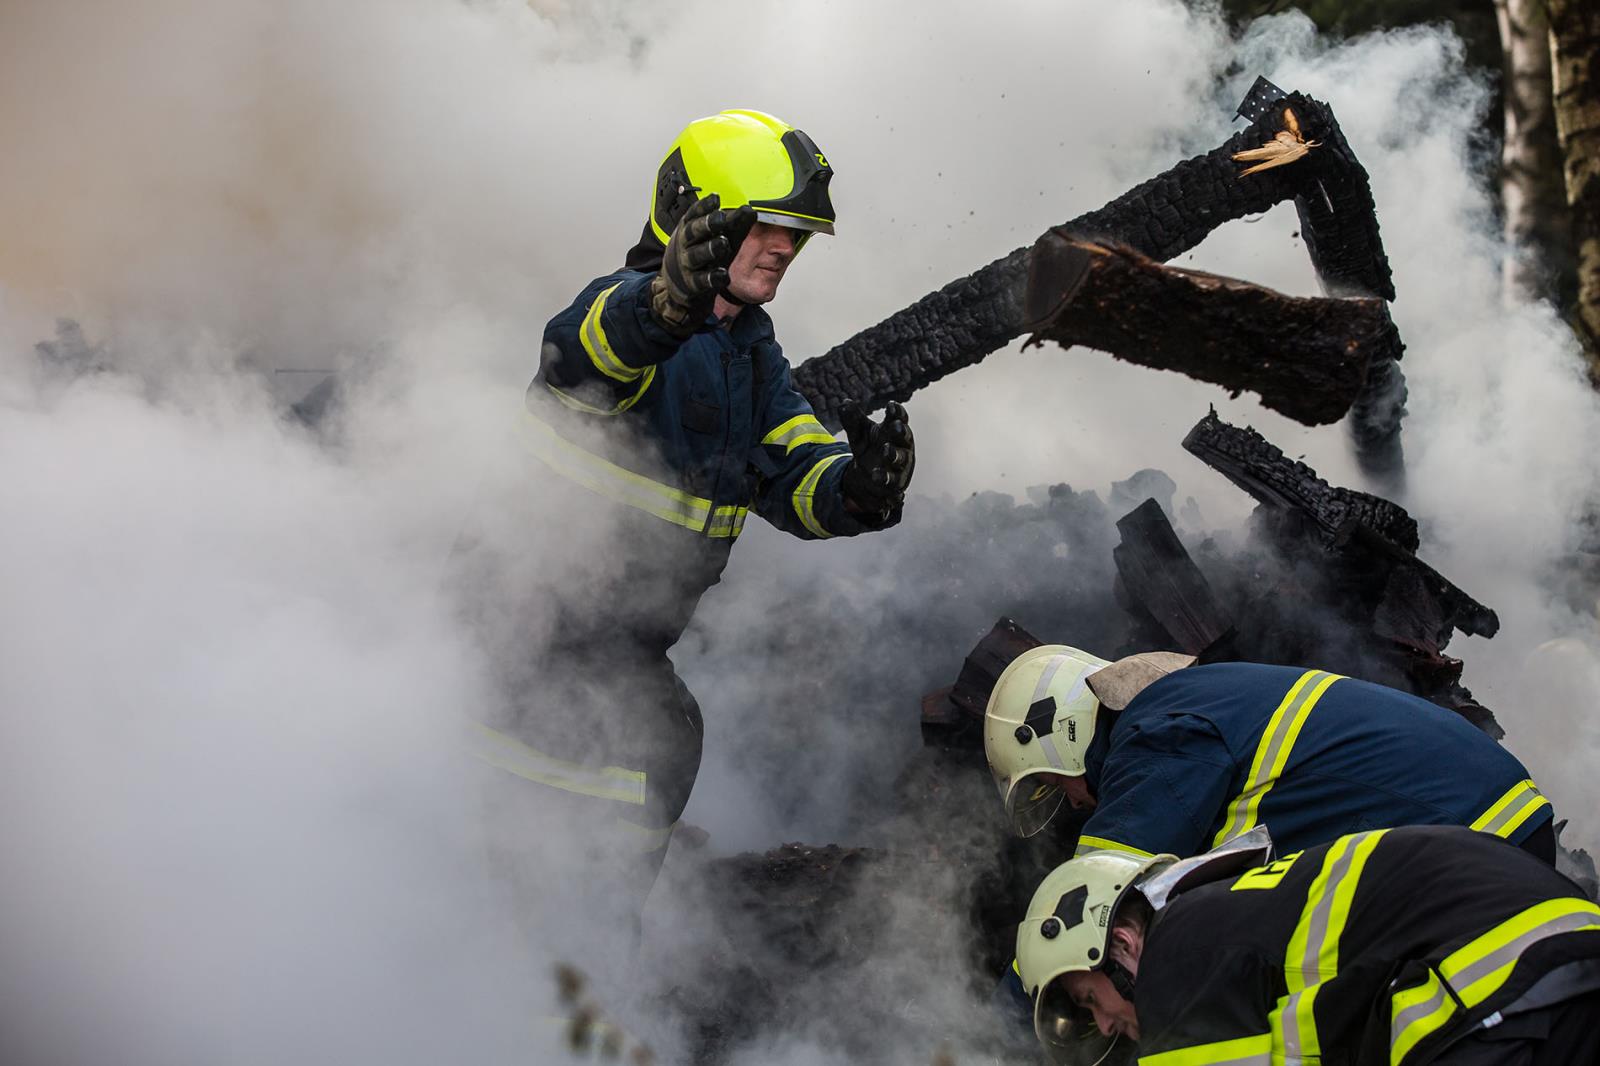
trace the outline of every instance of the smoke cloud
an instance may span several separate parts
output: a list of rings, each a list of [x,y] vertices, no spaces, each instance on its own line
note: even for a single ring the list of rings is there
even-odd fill
[[[1431,28],[1331,43],[1294,13],[1262,21],[1234,40],[1213,13],[1166,0],[1090,3],[740,5],[423,0],[87,2],[0,5],[0,441],[0,832],[11,873],[0,896],[0,1058],[95,1063],[549,1061],[547,960],[527,943],[520,900],[489,868],[470,774],[453,755],[457,719],[493,702],[490,670],[439,591],[447,553],[472,514],[495,514],[498,544],[517,544],[514,502],[539,494],[537,467],[508,440],[545,322],[589,279],[614,269],[637,234],[658,156],[686,119],[736,105],[773,111],[811,132],[837,168],[838,238],[810,242],[771,310],[794,363],[1228,135],[1232,108],[1257,73],[1331,102],[1371,178],[1396,282],[1410,387],[1405,504],[1424,525],[1423,557],[1502,615],[1501,635],[1451,647],[1582,845],[1597,845],[1594,592],[1573,573],[1594,499],[1600,406],[1583,381],[1572,339],[1548,306],[1502,304],[1481,118],[1490,97],[1448,32]],[[1110,484],[1146,466],[1166,469],[1215,530],[1236,527],[1250,504],[1177,445],[1210,403],[1342,484],[1363,487],[1341,430],[1301,428],[1210,387],[1087,352],[1012,348],[911,400],[921,457],[907,522],[884,535],[805,546],[753,524],[674,659],[706,712],[706,762],[688,814],[723,852],[791,840],[881,842],[894,779],[917,747],[916,698],[945,683],[993,617],[1008,611],[1053,640],[1106,632],[1113,621],[1076,613],[1109,576]],[[1306,294],[1317,289],[1291,209],[1221,229],[1182,263]],[[962,539],[963,516],[1055,481],[1079,490],[1071,536],[1037,520],[984,544]],[[103,372],[74,375],[43,366],[34,348],[62,315],[80,319]],[[966,996],[950,950],[928,953],[914,1009],[949,1019]],[[802,996],[748,1061],[816,1061]],[[346,383],[337,412],[314,432],[283,413],[332,370]],[[649,925],[706,928],[686,902],[656,901]],[[579,543],[539,542],[542,560],[579,566]],[[670,1021],[631,1018],[670,1053]]]

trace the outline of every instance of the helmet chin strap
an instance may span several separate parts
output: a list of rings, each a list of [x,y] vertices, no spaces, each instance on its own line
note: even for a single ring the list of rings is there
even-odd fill
[[[1124,965],[1114,959],[1108,958],[1102,969],[1118,994],[1131,1003],[1134,997],[1135,985],[1135,977]]]

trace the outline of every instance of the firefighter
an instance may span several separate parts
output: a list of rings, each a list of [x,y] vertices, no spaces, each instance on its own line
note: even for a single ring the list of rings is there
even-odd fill
[[[1282,847],[1301,850],[1361,829],[1420,824],[1460,824],[1507,839],[1554,865],[1556,850],[1552,807],[1516,758],[1460,716],[1402,691],[1318,670],[1244,663],[1193,664],[1191,656],[1150,652],[1113,664],[1068,646],[1043,646],[1022,654],[1003,672],[986,710],[985,745],[989,763],[1015,831],[1024,836],[1039,832],[1065,803],[1087,811],[1075,855],[1110,849],[1144,857],[1159,853],[1193,856],[1264,823]]]
[[[819,541],[886,529],[898,523],[914,466],[914,444],[905,409],[891,403],[880,423],[853,409],[844,418],[848,444],[834,439],[796,388],[766,309],[792,262],[814,235],[834,233],[830,163],[807,134],[762,111],[730,110],[691,122],[671,144],[657,171],[642,235],[620,269],[590,282],[545,327],[538,371],[526,393],[525,442],[549,473],[530,517],[550,533],[537,550],[567,567],[536,594],[506,592],[516,581],[473,574],[479,628],[499,631],[492,654],[501,668],[504,712],[473,735],[483,761],[561,794],[540,802],[566,823],[587,809],[597,822],[618,821],[643,858],[631,866],[637,904],[649,890],[699,770],[702,730],[699,707],[667,658],[707,589],[718,581],[751,510],[794,537]],[[481,606],[519,598],[532,608]],[[542,653],[527,646],[535,630],[543,630]]]
[[[1418,826],[1360,832],[1267,862],[1270,838],[1261,828],[1197,859],[1101,851],[1067,861],[1042,882],[1018,931],[1017,951],[1038,1037],[1056,1064],[1138,1061],[1146,1066],[1189,1066],[1327,1062],[1400,1066],[1593,1063],[1600,1060],[1600,910],[1575,885],[1518,847],[1463,827]]]

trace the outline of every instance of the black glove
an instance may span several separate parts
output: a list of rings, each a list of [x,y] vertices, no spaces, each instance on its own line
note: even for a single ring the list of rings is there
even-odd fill
[[[686,341],[709,315],[716,295],[726,289],[729,279],[727,268],[756,219],[755,211],[747,205],[730,212],[720,211],[720,197],[713,192],[690,206],[676,226],[665,251],[662,264],[650,287],[651,314],[659,326],[675,338]]]
[[[858,405],[851,404],[840,413],[854,459],[841,477],[841,486],[846,502],[881,524],[898,515],[915,466],[915,449],[907,412],[898,402],[887,405],[882,423],[874,423]]]

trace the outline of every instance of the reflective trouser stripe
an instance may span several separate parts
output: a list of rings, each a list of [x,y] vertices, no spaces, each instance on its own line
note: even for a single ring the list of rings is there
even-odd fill
[[[842,459],[848,458],[848,453],[837,453],[822,458],[805,474],[792,494],[792,503],[797,516],[803,526],[816,537],[826,539],[833,535],[822,527],[815,514],[814,505],[815,492],[822,476],[829,466]]]
[[[1537,810],[1550,804],[1531,779],[1525,779],[1510,789],[1470,825],[1472,829],[1507,838],[1525,823]]]
[[[1342,676],[1318,670],[1308,670],[1295,682],[1269,720],[1257,747],[1244,790],[1229,805],[1222,827],[1215,836],[1212,846],[1218,846],[1254,827],[1257,823],[1260,804],[1285,768],[1295,743],[1311,711],[1326,691]]]
[[[524,422],[524,437],[538,458],[563,477],[604,497],[691,530],[713,537],[737,537],[741,532],[749,510],[745,507],[730,505],[713,506],[711,501],[691,495],[618,466],[569,442],[543,421],[529,413]]]
[[[1104,851],[1120,852],[1143,858],[1153,858],[1153,853],[1111,839],[1085,835],[1079,837],[1073,857],[1078,857],[1095,852]]]
[[[1387,829],[1340,838],[1327,850],[1320,872],[1311,883],[1302,913],[1287,946],[1284,974],[1288,994],[1281,999],[1270,1017],[1276,1050],[1286,1062],[1319,1062],[1322,1053],[1313,1009],[1319,985],[1337,975],[1339,940],[1348,921],[1351,903],[1365,863]]]
[[[619,287],[619,283],[602,291],[591,304],[581,323],[579,331],[580,341],[594,366],[604,375],[622,383],[630,383],[637,380],[646,373],[647,368],[635,368],[624,363],[612,348],[601,324],[601,315],[608,297]]]
[[[1421,1041],[1447,1025],[1462,1007],[1469,1010],[1483,1003],[1507,982],[1521,955],[1534,944],[1553,936],[1584,931],[1600,934],[1600,907],[1585,899],[1563,898],[1542,902],[1505,921],[1447,956],[1422,984],[1395,993],[1391,999],[1391,1065],[1398,1066]]]
[[[519,777],[575,794],[643,806],[646,802],[646,776],[644,772],[616,767],[588,768],[551,757],[511,737],[478,723],[471,723],[467,744],[471,756]]]
[[[797,448],[809,443],[833,443],[833,438],[813,415],[803,414],[783,422],[765,435],[760,444],[784,448],[786,456]]]
[[[1152,1055],[1141,1055],[1138,1059],[1139,1066],[1273,1066],[1271,1033],[1251,1036],[1183,1048]]]

